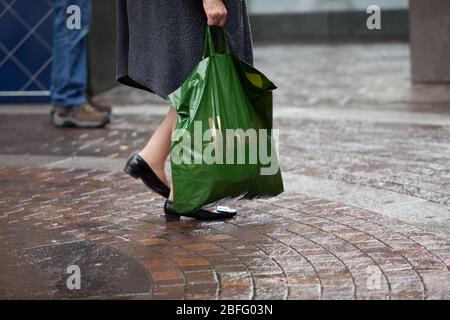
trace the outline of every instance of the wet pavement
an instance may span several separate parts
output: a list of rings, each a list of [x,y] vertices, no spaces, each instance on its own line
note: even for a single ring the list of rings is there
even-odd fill
[[[224,222],[201,222],[185,219],[180,222],[165,223],[162,214],[163,200],[139,183],[120,172],[127,157],[142,147],[169,107],[162,101],[141,92],[119,87],[97,98],[115,105],[114,120],[105,130],[53,129],[48,120],[48,106],[0,106],[0,298],[19,298],[212,299],[450,299],[450,89],[450,85],[412,85],[409,80],[408,48],[405,44],[337,45],[311,45],[269,45],[256,47],[256,64],[280,86],[276,94],[275,125],[280,128],[280,162],[285,178],[286,192],[277,198],[254,201],[238,201],[230,204],[240,210],[237,218]],[[67,267],[78,265],[81,272],[81,290],[69,290]]]

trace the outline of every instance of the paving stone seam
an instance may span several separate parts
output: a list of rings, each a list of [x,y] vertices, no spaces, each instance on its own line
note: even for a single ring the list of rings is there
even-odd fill
[[[255,294],[255,289],[256,291],[253,273],[248,267],[242,260],[240,257],[236,256],[229,250],[223,246],[217,243],[210,241],[206,239],[201,239],[209,243],[211,243],[220,247],[230,253],[230,255],[232,255],[236,257],[241,263],[245,268],[247,273],[249,274],[249,276],[251,283],[251,294],[249,298],[249,300],[254,300]]]
[[[182,276],[183,276],[184,285],[183,286],[183,296],[186,297],[187,295],[186,289],[187,287],[187,282],[185,276],[185,272],[180,268],[179,267],[176,261],[171,257],[165,257],[169,259],[170,259],[177,268]],[[217,282],[216,283],[216,299],[220,299],[221,284],[219,280],[220,280],[220,276],[217,272],[216,270],[213,270]],[[206,260],[212,265],[209,261],[208,257],[204,256],[197,252],[192,250],[188,250],[191,252],[202,257]],[[153,249],[151,250],[157,252],[160,254],[163,254],[157,249]],[[131,219],[136,221],[142,223],[142,221],[138,219],[132,218]],[[176,233],[184,234],[188,234],[185,232],[176,231]],[[133,229],[134,230],[143,234],[145,234],[145,233],[139,230]],[[138,242],[133,240],[129,240],[137,244],[142,245]],[[209,242],[219,246],[221,246],[216,243],[212,242]],[[202,239],[203,241],[207,241],[208,240]],[[150,275],[151,277],[151,272],[148,272]],[[225,248],[222,249],[226,250]],[[251,274],[250,270],[249,273]],[[252,291],[254,291],[253,288]]]
[[[271,261],[277,265],[281,271],[285,279],[286,283],[285,294],[283,298],[283,300],[288,300],[290,295],[290,285],[289,280],[283,267],[282,266],[275,258],[268,255],[266,251],[253,243],[251,244],[261,251],[268,257],[272,260]]]
[[[305,240],[312,243],[328,252],[333,256],[343,265],[346,270],[352,281],[353,289],[352,287],[353,297],[355,300],[357,296],[355,278],[347,265],[338,255],[328,248],[315,241],[300,234],[294,232],[286,228],[286,231],[304,239]],[[290,220],[296,223],[309,226],[310,227],[319,230],[324,234],[328,234],[341,240],[347,243],[365,255],[371,260],[378,266],[378,264],[372,257],[356,246],[344,239],[334,234],[331,234],[327,231],[313,225],[307,223],[301,222],[282,216],[277,215],[270,213],[272,215],[280,217],[287,220]],[[388,286],[389,292],[389,300],[390,298],[390,283],[384,271],[380,268],[382,273],[386,280]],[[286,243],[281,240],[277,240],[280,242],[291,248],[297,252],[298,250]],[[321,284],[321,298],[322,300],[323,289]],[[317,273],[318,278],[320,278],[319,274],[314,267],[314,268]],[[257,209],[252,209],[261,213],[263,213]],[[270,238],[274,238],[272,236],[264,235]],[[287,208],[281,207],[285,209]]]
[[[330,221],[332,225],[335,224],[344,225],[351,229],[356,231],[359,235],[359,233],[367,235],[371,238],[377,239],[381,243],[385,246],[389,248],[398,255],[402,257],[412,268],[411,269],[416,273],[422,274],[416,269],[414,264],[421,263],[414,260],[410,261],[405,255],[401,254],[392,246],[390,242],[386,242],[379,237],[373,235],[378,235],[379,230],[384,229],[388,229],[397,234],[408,241],[415,243],[417,242],[417,246],[421,248],[420,252],[425,251],[433,257],[442,262],[442,259],[438,259],[439,257],[435,254],[430,251],[420,243],[416,241],[408,235],[396,230],[384,227],[378,223],[373,222],[376,214],[372,212],[368,217],[371,220],[368,220],[358,215],[359,211],[349,211],[353,214],[346,214],[345,208],[349,207],[339,203],[322,199],[308,197],[296,194],[286,194],[286,197],[278,199],[278,198],[271,199],[264,201],[260,201],[249,202],[248,210],[257,211],[261,214],[264,213],[259,209],[252,207],[256,204],[261,204],[267,207],[268,210],[272,206],[281,208],[281,209],[290,211],[297,214],[299,209],[293,209],[292,204],[296,203],[296,201],[301,204],[303,203],[315,210],[311,212],[303,212],[298,218],[299,220],[302,216],[311,215],[316,216],[321,219]],[[315,229],[319,228],[324,234],[338,238],[343,242],[349,243],[349,245],[364,253],[363,249],[361,249],[351,240],[347,240],[338,236],[337,234],[330,232],[330,230],[321,228],[314,224],[315,223],[321,223],[319,219],[318,222],[314,222],[308,226]],[[150,205],[152,200],[148,200],[144,201],[140,198],[148,197],[148,192],[143,192],[145,193],[141,193],[142,197],[136,197],[136,193],[133,193],[133,198],[130,198],[129,201],[136,202],[137,204],[141,203],[145,208],[147,201],[149,204],[151,209],[144,211],[146,215],[154,216],[154,205]],[[100,202],[108,201],[107,197],[105,197],[109,190],[108,188],[98,189],[101,191],[92,194],[90,198],[100,198],[96,201]],[[348,270],[350,272],[350,276],[354,279],[352,271],[348,267],[346,258],[342,259],[340,258],[340,254],[346,251],[334,251],[326,246],[325,250],[336,255],[342,262]],[[346,217],[350,217],[354,219],[354,220],[358,220],[371,225],[377,226],[376,228],[360,229],[366,225],[362,224],[351,224],[345,223]],[[126,216],[117,213],[114,210],[111,215],[122,218],[126,218],[131,221],[142,224],[143,220],[134,215]],[[306,224],[295,219],[291,219],[292,215],[285,216],[277,213],[277,211],[269,210],[270,215],[278,217],[284,220],[288,218],[296,223],[305,225]],[[271,258],[267,251],[264,250],[263,247],[258,247],[257,242],[252,244],[254,247],[258,248],[260,252],[262,252],[264,256]],[[25,205],[31,201],[33,201],[33,198],[28,198],[28,195],[26,195],[20,200],[23,205]],[[228,251],[231,256],[236,257],[237,253],[233,249],[229,249],[227,246],[223,246],[223,249]],[[121,174],[115,174],[118,177],[110,176],[116,183],[120,184]],[[271,259],[278,267],[278,268],[283,274],[284,268],[282,264],[277,263],[277,260]],[[286,276],[286,273],[284,273],[284,287],[279,288],[290,287],[289,282]],[[339,215],[340,219],[332,219],[328,218],[332,212]],[[412,229],[405,229],[405,233],[406,232],[414,232],[415,229],[419,230],[421,229],[411,224]],[[117,220],[112,220],[113,224],[119,227],[123,224]],[[270,234],[265,234],[259,231],[260,229],[256,227],[257,232],[265,237],[272,235]],[[389,226],[388,222],[396,219],[385,218],[379,221],[385,221]],[[90,184],[88,188],[96,188],[98,184]],[[41,178],[38,181],[42,181],[47,175],[40,174]],[[207,224],[192,224],[195,226],[210,226]],[[192,250],[197,256],[202,254],[196,250]],[[216,229],[216,226],[221,226],[214,224],[209,228]],[[306,237],[302,237],[307,241],[315,240]],[[90,171],[97,174],[102,175],[102,173],[97,171]],[[247,213],[246,215],[245,210],[243,216],[248,218],[250,217]],[[245,265],[249,262],[238,259]],[[210,241],[211,244],[216,245],[218,244],[214,241]],[[298,201],[300,197],[307,200],[302,201]],[[297,234],[291,230],[285,230],[288,232]],[[65,205],[63,203],[58,205],[56,208]],[[286,244],[291,249],[296,247]],[[236,236],[234,232],[230,235]],[[280,203],[285,204],[285,206],[278,204]],[[76,171],[74,174],[75,175],[79,174]],[[336,205],[338,205],[338,209],[335,209]],[[126,206],[122,208],[126,211]],[[228,225],[230,223],[224,223],[224,225]],[[439,245],[436,250],[440,250]],[[137,208],[135,205],[131,208]],[[278,220],[279,219],[274,219],[274,222]],[[245,202],[244,203],[244,208],[246,207]],[[424,241],[428,241],[426,237]],[[424,291],[428,288],[424,287]],[[126,177],[121,177],[125,180]],[[129,187],[124,188],[129,190]],[[70,199],[70,196],[65,198]],[[47,217],[41,217],[40,219],[45,218]],[[422,298],[427,298],[427,295]],[[245,227],[242,225],[238,227]],[[131,240],[135,243],[137,241]],[[396,224],[391,225],[394,227]],[[321,211],[324,214],[320,214]],[[256,289],[255,285],[253,289]],[[99,181],[102,182],[101,178]],[[160,221],[159,217],[157,220]],[[398,226],[401,227],[400,223]],[[425,292],[422,293],[424,296]],[[138,184],[136,182],[136,187]],[[399,230],[404,230],[400,228]],[[332,245],[334,243],[329,243]],[[422,278],[422,283],[424,283]],[[201,240],[205,241],[206,239]],[[425,235],[428,233],[424,233]],[[152,197],[149,198],[153,199]],[[126,203],[127,201],[123,202]],[[119,212],[120,210],[116,211]],[[327,211],[332,210],[329,212]],[[85,218],[82,219],[86,220]],[[65,228],[64,226],[61,227]]]
[[[394,232],[406,238],[411,241],[415,244],[423,249],[440,261],[445,265],[446,263],[442,257],[441,258],[439,254],[433,252],[429,249],[420,243],[410,237],[399,231],[395,230],[395,231],[387,226],[380,224],[382,223],[378,223],[375,221],[369,221],[369,220],[358,217],[351,214],[345,213],[339,213],[341,214],[353,217],[359,220],[361,220],[365,222],[370,222],[382,228],[389,230],[390,232]],[[414,225],[410,224],[408,224],[412,227],[416,228],[424,233],[427,233],[427,231],[420,228]],[[409,223],[405,222],[403,223],[407,224]]]
[[[146,271],[147,275],[148,275],[151,282],[151,292],[152,296],[157,296],[159,295],[157,291],[158,287],[162,287],[159,285],[157,280],[153,278],[151,271],[146,268],[145,267]],[[174,266],[179,270],[180,274],[182,274],[183,278],[183,296],[187,295],[186,294],[185,289],[186,291],[186,280],[182,271],[179,267],[175,260],[169,257],[163,257],[172,261]],[[152,252],[154,252],[160,255],[162,254],[156,249],[145,246],[146,249]],[[139,263],[139,264],[144,265],[143,261],[142,261],[137,258],[130,255],[126,255],[130,257],[131,257]],[[133,243],[137,246],[143,246],[142,244],[138,242],[131,239],[127,240]],[[114,243],[108,245],[116,249],[117,250],[121,251],[120,247],[118,248],[114,246]],[[135,220],[139,222],[141,221]]]
[[[416,199],[425,203],[431,203],[442,206],[443,209],[448,210],[447,206],[426,199],[403,193],[401,193],[385,188],[381,188],[376,186],[359,183],[357,185],[362,185],[368,189],[366,190],[379,190],[387,195],[391,194],[400,195],[404,195],[405,201],[410,202],[412,198]],[[322,182],[327,182],[329,185],[341,182],[348,185],[349,187],[356,186],[356,184],[349,182],[340,180],[336,180],[338,181],[321,178],[311,177],[295,173],[295,169],[294,171],[287,171],[283,173],[287,176],[298,176],[306,178],[310,180],[316,180],[318,179]],[[120,171],[120,169],[126,159],[116,159],[114,167],[107,168],[110,170],[116,171]],[[7,160],[8,159],[6,164],[9,165],[13,163],[16,156],[6,156]],[[77,159],[72,162],[84,162],[86,157],[76,157],[71,159]],[[376,210],[372,207],[373,208],[365,208],[371,210],[384,215],[386,213]],[[50,169],[58,169],[58,165],[49,164]],[[290,185],[291,184],[287,184],[287,191],[294,191]],[[66,158],[61,160],[56,161],[57,164],[60,161],[64,162],[70,158]],[[2,160],[2,155],[0,155],[0,165],[6,161]],[[373,194],[373,198],[378,198],[378,195]],[[95,157],[88,157],[94,159],[102,159]],[[350,204],[356,206],[354,202]],[[16,157],[22,157],[21,155]],[[30,159],[32,162],[34,160]],[[339,201],[343,201],[342,199]]]
[[[203,241],[204,241],[220,247],[231,255],[237,258],[246,269],[246,272],[249,274],[251,282],[251,288],[252,294],[249,299],[253,300],[255,296],[255,291],[256,289],[253,277],[253,273],[248,267],[245,262],[242,261],[239,257],[235,255],[229,250],[225,247],[215,242],[213,242],[209,240],[201,238],[197,238]],[[282,267],[276,262],[275,262],[280,268],[280,269],[286,277],[286,275]],[[201,256],[207,260],[208,260],[208,257],[202,255],[197,252],[195,252],[196,254]],[[214,269],[214,273],[216,274],[217,279],[220,279],[220,273],[217,273]],[[220,292],[220,288],[221,288],[220,282],[218,282],[218,292]],[[177,231],[177,233],[186,234],[188,233],[181,231]],[[184,274],[184,273],[180,268],[180,272]],[[193,253],[195,251],[189,250]],[[141,222],[140,220],[136,220],[136,221]],[[261,248],[260,251],[264,252]],[[224,222],[228,224],[230,223],[228,222]],[[214,229],[215,229],[213,225],[212,227]],[[293,250],[297,251],[296,249]],[[218,231],[220,230],[215,230]],[[287,283],[287,278],[286,281]],[[218,298],[220,297],[219,295]]]
[[[404,259],[406,263],[410,265],[412,269],[418,277],[424,290],[423,295],[423,299],[427,299],[427,288],[423,279],[423,277],[421,274],[415,267],[411,262],[410,260],[405,257],[402,253],[396,250],[391,246],[382,240],[377,237],[377,236],[364,232],[365,233],[375,239],[382,243]],[[335,221],[322,216],[318,216],[321,218],[326,219],[332,222],[341,224],[356,231],[362,231],[344,223],[338,222]],[[328,232],[324,230],[323,230],[319,227],[315,226],[311,226],[326,233]],[[291,211],[296,212],[295,210],[288,208],[287,208],[280,206],[281,208],[290,210]],[[347,240],[343,239],[344,241],[349,243],[351,245],[356,246]],[[271,213],[270,212],[271,215],[278,216],[278,215]],[[293,219],[287,218],[285,218],[294,221],[297,221]],[[358,248],[362,253],[364,251]],[[300,222],[301,224],[305,224],[306,223]],[[339,236],[333,235],[334,236],[339,238]],[[310,214],[316,216],[318,215],[312,214]]]
[[[409,240],[426,251],[431,255],[441,262],[445,265],[447,264],[444,258],[437,253],[432,252],[432,251],[420,243],[400,231],[390,228],[389,225],[385,225],[376,222],[378,221],[374,219],[367,219],[345,212],[341,212],[342,210],[336,211],[333,212],[343,216],[348,216],[364,222],[365,223],[377,225],[379,227],[400,235]],[[425,234],[432,234],[420,227],[405,221],[389,217],[388,218],[397,220]],[[370,210],[353,205],[350,206],[356,208],[363,210],[370,211]],[[289,208],[281,206],[282,208],[289,209]],[[373,211],[373,213],[380,214],[380,213]],[[322,217],[324,216],[317,215],[316,216]],[[434,237],[438,237],[437,236],[433,234]],[[334,220],[329,219],[333,222]]]
[[[415,203],[422,204],[429,207],[428,212],[432,211],[437,207],[443,212],[445,211],[450,213],[448,208],[444,205],[410,195],[405,194],[382,188],[378,188],[361,184],[354,184],[343,181],[339,181],[297,174],[292,172],[285,172],[284,175],[286,179],[286,191],[308,195],[313,197],[316,191],[316,187],[327,185],[328,189],[325,190],[324,197],[331,201],[337,201],[358,208],[376,213],[385,216],[399,220],[412,226],[414,226],[425,232],[430,232],[439,237],[444,237],[441,232],[437,233],[435,230],[431,231],[421,225],[419,226],[405,219],[407,215],[405,210],[409,211],[409,209],[397,208],[393,208],[391,202],[387,206],[378,201],[383,198],[393,198],[396,204],[406,203],[407,204]],[[354,200],[359,191],[364,197],[375,201],[366,201],[364,206]],[[330,188],[343,190],[344,194],[337,194],[334,192],[327,194]],[[297,181],[302,179],[303,185],[299,187],[295,185],[290,181]],[[373,206],[372,202],[377,204],[377,206]],[[442,212],[442,217],[445,218]],[[312,189],[310,185],[314,186]]]
[[[289,247],[301,257],[310,265],[314,272],[317,278],[319,285],[319,300],[322,300],[323,290],[322,281],[320,275],[317,270],[315,266],[306,256],[302,254],[295,248],[288,245],[280,240],[270,236],[261,232],[257,232],[264,236],[274,241],[282,244]],[[277,263],[280,267],[281,268],[283,273],[286,278],[287,285],[289,286],[289,279],[287,279],[286,273],[284,269],[281,264],[277,262]],[[231,222],[229,223],[239,227],[242,228],[242,227],[238,225]],[[289,292],[290,294],[289,290],[286,299],[290,298],[289,297]],[[264,251],[264,250],[260,248],[260,249]]]
[[[281,264],[275,258],[268,255],[266,251],[252,241],[250,241],[252,245],[253,246],[265,254],[265,256],[269,257],[271,261],[272,261],[278,266],[282,273],[285,279],[287,285],[286,286],[286,291],[284,300],[286,300],[289,298],[290,292],[289,279],[288,279],[285,271]],[[235,226],[239,228],[243,228],[242,227],[230,221],[226,221],[225,224]],[[222,232],[213,226],[211,228],[217,230],[215,231]],[[292,248],[292,250],[298,253],[297,249]],[[259,233],[262,235],[269,238],[268,236],[262,233]],[[275,240],[277,242],[282,243],[281,241]],[[314,267],[311,263],[311,266],[314,270]],[[300,253],[299,256],[303,256]],[[233,236],[237,236],[235,235],[233,234]],[[306,257],[305,260],[307,260]]]

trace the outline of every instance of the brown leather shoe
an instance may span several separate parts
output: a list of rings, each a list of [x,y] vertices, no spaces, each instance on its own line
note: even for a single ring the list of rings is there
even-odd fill
[[[90,104],[84,104],[74,107],[68,108],[57,106],[54,109],[51,114],[51,119],[53,124],[58,127],[68,127],[91,128],[95,128],[104,127],[109,121],[109,115],[105,112],[101,112],[97,110]]]
[[[103,104],[98,102],[93,101],[91,97],[88,96],[87,99],[89,104],[91,104],[97,111],[109,113],[107,114],[111,115],[112,111],[112,107],[108,105]]]

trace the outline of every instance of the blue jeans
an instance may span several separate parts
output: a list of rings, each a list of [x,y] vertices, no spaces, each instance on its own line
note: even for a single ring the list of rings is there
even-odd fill
[[[53,0],[54,20],[53,43],[53,54],[52,77],[51,94],[52,106],[71,107],[86,103],[86,99],[85,95],[87,84],[87,37],[91,16],[91,4],[90,0]],[[73,12],[67,13],[67,8],[72,5],[79,5],[81,18],[80,29],[69,29],[66,24],[67,19],[72,16]]]

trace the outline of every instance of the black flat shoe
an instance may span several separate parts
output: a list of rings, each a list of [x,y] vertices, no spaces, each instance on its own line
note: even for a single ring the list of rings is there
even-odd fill
[[[209,220],[207,221],[216,220],[220,220],[232,218],[236,215],[236,212],[212,212],[207,210],[201,209],[191,213],[179,213],[174,210],[172,201],[166,200],[164,205],[164,209],[166,221],[179,221],[182,215],[183,216],[200,220]]]
[[[132,177],[137,179],[141,179],[146,186],[163,197],[168,198],[170,193],[170,189],[165,183],[160,180],[144,159],[137,154],[135,154],[128,160],[126,165],[123,171]]]

